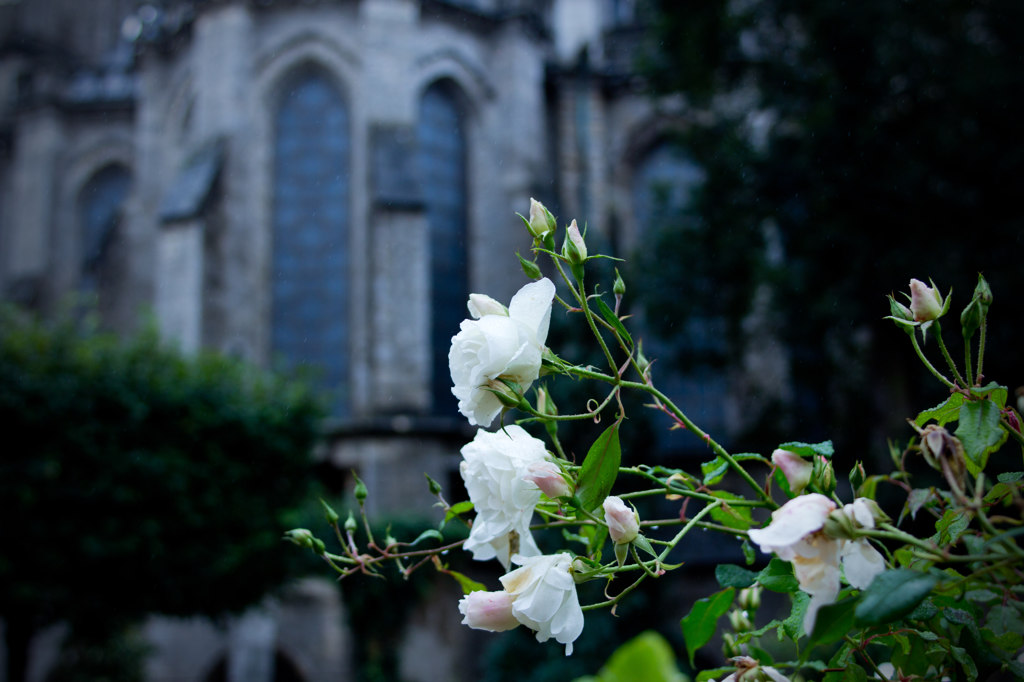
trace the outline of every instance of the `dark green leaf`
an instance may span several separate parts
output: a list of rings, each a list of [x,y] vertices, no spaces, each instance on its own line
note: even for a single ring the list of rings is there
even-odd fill
[[[728,505],[729,500],[744,500],[745,498],[726,491],[713,491],[711,495],[725,502],[711,511],[711,517],[724,526],[740,530],[747,530],[754,524],[750,507]]]
[[[715,573],[716,580],[723,587],[745,588],[751,586],[757,579],[758,575],[757,573],[733,564],[720,564],[716,566]]]
[[[705,598],[700,599],[696,602],[687,616],[682,619],[681,626],[691,665],[693,665],[695,652],[710,640],[717,628],[717,620],[728,611],[732,604],[735,592],[735,588],[731,587]]]
[[[723,458],[719,456],[708,462],[702,463],[701,467],[703,475],[703,481],[704,485],[715,485],[721,482],[729,469],[729,463]]]
[[[592,511],[601,505],[610,492],[616,479],[621,459],[620,445],[618,435],[619,422],[617,420],[601,434],[591,447],[582,465],[577,486],[577,497],[585,511]]]
[[[927,596],[938,581],[935,576],[908,569],[892,569],[879,574],[862,594],[860,603],[856,607],[855,615],[857,624],[866,626],[877,625],[894,621],[912,612],[919,603]]]
[[[414,546],[420,542],[427,539],[434,539],[440,542],[443,541],[443,535],[439,531],[432,529],[426,529],[409,545]]]
[[[982,387],[974,387],[970,389],[971,394],[977,397],[983,398],[987,398],[992,401],[1000,408],[1005,408],[1008,391],[1006,387],[999,384],[993,381]]]
[[[970,524],[972,516],[970,512],[962,510],[948,509],[936,523],[936,534],[931,538],[934,542],[943,547],[955,544],[962,534]]]
[[[1005,472],[997,475],[997,480],[1002,483],[1009,483],[1018,481],[1024,478],[1024,472]]]
[[[800,637],[803,632],[803,625],[806,613],[810,600],[810,596],[803,592],[798,591],[791,595],[792,606],[790,614],[786,617],[782,624],[782,630],[791,640],[796,641]]]
[[[628,347],[632,347],[633,343],[631,336],[612,309],[607,306],[600,296],[595,296],[592,300],[594,301],[601,315],[608,324],[612,326],[618,334],[626,343]]]
[[[831,458],[834,453],[834,448],[831,440],[813,444],[798,442],[788,442],[780,445],[779,449],[787,450],[808,458],[818,455],[822,456],[826,458]]]
[[[964,402],[964,396],[960,393],[953,393],[949,398],[942,403],[932,408],[923,411],[918,414],[914,421],[915,425],[921,427],[931,420],[935,420],[940,427],[949,422],[957,419],[959,415],[959,410]]]
[[[815,619],[814,629],[809,638],[809,647],[821,644],[827,644],[841,640],[855,625],[855,611],[858,611],[861,600],[861,596],[853,596],[820,608]]]
[[[970,401],[960,407],[959,424],[955,433],[962,443],[967,456],[966,465],[972,475],[976,475],[985,467],[989,454],[997,450],[1008,437],[1008,432],[1000,427],[1000,408],[991,400]]]
[[[786,593],[794,592],[800,589],[791,564],[774,556],[765,568],[760,571],[757,577],[757,582],[770,591]]]

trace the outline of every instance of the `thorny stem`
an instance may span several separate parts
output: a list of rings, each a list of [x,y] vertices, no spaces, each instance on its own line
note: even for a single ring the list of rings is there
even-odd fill
[[[646,392],[661,401],[686,428],[707,443],[714,453],[723,458],[736,473],[766,502],[774,509],[778,506],[771,497],[753,478],[750,473],[735,460],[730,453],[709,435],[698,427],[666,396],[651,384],[626,381],[621,381],[620,385],[625,388],[633,388]]]
[[[916,338],[916,334],[912,333],[910,336],[912,343],[914,349],[919,358],[928,370],[941,382],[950,389],[955,389],[956,385],[939,372],[925,356]]]
[[[948,366],[951,370],[957,382],[964,387],[970,387],[960,374],[946,347],[942,337],[940,324],[937,319],[933,321],[933,325],[938,346],[942,355],[946,361]]]
[[[586,291],[583,277],[581,276],[576,280],[579,290],[573,285],[573,280],[568,277],[563,268],[560,258],[553,258],[555,265],[563,279],[569,286],[581,309],[593,334],[601,348],[609,367],[614,371],[618,367],[608,347],[595,322],[587,301]]]
[[[864,649],[863,646],[854,641],[849,635],[843,637],[848,645],[855,650],[868,665],[874,673],[877,678],[886,682],[889,682],[889,678],[881,671],[877,665]]]

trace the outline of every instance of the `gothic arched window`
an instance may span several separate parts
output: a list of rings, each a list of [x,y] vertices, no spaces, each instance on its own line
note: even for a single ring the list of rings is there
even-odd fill
[[[428,88],[421,99],[417,129],[418,167],[429,230],[431,293],[432,403],[435,413],[454,414],[456,402],[450,390],[451,384],[447,358],[451,337],[458,332],[460,321],[466,317],[466,302],[469,292],[467,218],[468,213],[467,170],[467,147],[463,112],[459,102],[459,93],[451,83],[439,82]]]
[[[332,410],[336,415],[348,412],[349,346],[348,312],[349,136],[348,114],[340,92],[323,72],[309,69],[293,79],[284,92],[275,114],[271,297],[271,351],[291,366],[308,367],[332,396]]]
[[[92,175],[79,192],[77,206],[79,228],[80,264],[79,291],[96,296],[101,309],[108,304],[112,289],[116,287],[118,274],[115,270],[114,250],[124,202],[127,197],[131,182],[131,174],[125,166],[115,163],[103,167]]]

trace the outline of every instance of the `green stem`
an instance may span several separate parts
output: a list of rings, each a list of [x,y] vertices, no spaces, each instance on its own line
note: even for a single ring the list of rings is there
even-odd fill
[[[939,372],[925,356],[917,340],[916,335],[912,333],[910,336],[914,350],[919,358],[929,371],[946,386],[951,389],[955,389],[956,385]]]
[[[986,345],[987,319],[987,315],[983,313],[980,328],[978,353],[977,356],[977,377],[979,382],[981,381],[983,373],[983,368],[984,356]]]
[[[972,367],[971,350],[971,339],[965,337],[964,341],[965,349],[965,374],[968,382],[968,386],[973,386],[975,383]]]
[[[700,428],[691,420],[666,396],[659,390],[650,384],[627,381],[622,381],[621,386],[625,388],[634,388],[648,393],[664,404],[686,429],[705,441],[715,454],[723,458],[734,471],[766,502],[774,509],[778,506],[771,497],[753,478],[750,473],[737,462],[727,450]]]
[[[587,605],[581,607],[582,612],[615,605],[624,597],[638,587],[640,583],[644,581],[647,577],[647,573],[641,573],[637,579],[616,596],[606,601]]]
[[[578,290],[573,285],[572,281],[566,274],[558,257],[554,261],[557,269],[562,277],[570,287],[584,315],[591,330],[599,345],[612,372],[617,372],[617,364],[614,359],[594,320],[592,312],[589,308],[583,276],[581,275],[577,280],[574,276]]]
[[[946,347],[942,337],[940,324],[938,320],[934,320],[933,325],[938,346],[942,355],[946,361],[948,366],[951,370],[957,382],[964,387],[971,385],[964,381]]]
[[[619,496],[624,499],[670,494],[675,494],[708,502],[715,502],[721,499],[709,494],[675,487],[649,473],[632,468],[619,468],[619,474],[635,474],[648,479],[663,486],[662,488],[621,494]],[[739,500],[729,500],[730,505],[745,507],[763,507],[767,506],[763,500],[753,500],[741,499]],[[776,506],[773,501],[771,507]]]
[[[690,530],[705,516],[718,507],[722,505],[722,500],[716,500],[706,506],[691,519],[676,535],[657,558],[658,563],[663,563],[667,556]]]

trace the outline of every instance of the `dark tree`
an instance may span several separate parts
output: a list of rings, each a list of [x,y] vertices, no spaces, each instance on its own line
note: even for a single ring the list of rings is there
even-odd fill
[[[742,338],[740,326],[760,281],[774,285],[782,338],[792,357],[796,384],[794,436],[804,439],[839,435],[847,450],[880,445],[876,428],[893,436],[902,405],[882,410],[880,404],[919,390],[909,376],[920,376],[903,335],[880,318],[889,313],[884,294],[905,290],[911,276],[954,288],[954,316],[968,303],[978,272],[984,272],[995,293],[986,374],[1013,387],[1024,383],[1024,360],[1018,352],[1024,278],[1024,220],[1019,195],[1024,159],[1019,118],[1024,102],[1024,5],[1014,0],[912,2],[885,0],[769,0],[742,2],[656,0],[650,15],[656,32],[644,66],[657,93],[684,93],[695,109],[712,114],[698,117],[680,143],[707,175],[690,214],[662,224],[657,248],[646,248],[639,258],[645,270],[670,273],[645,293],[648,307],[678,315],[724,315],[732,322],[721,346],[734,358]],[[944,396],[931,383],[928,395],[937,403]]]

